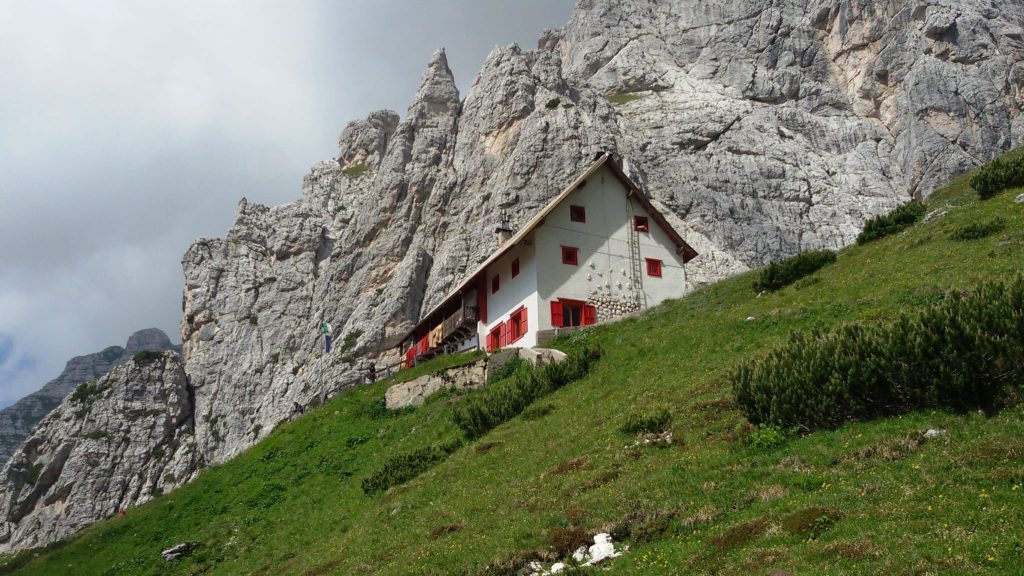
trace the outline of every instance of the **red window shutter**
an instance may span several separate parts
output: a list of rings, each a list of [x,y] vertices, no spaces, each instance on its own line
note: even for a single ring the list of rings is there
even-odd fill
[[[596,322],[596,307],[589,305],[584,305],[583,310],[583,326],[594,325]]]
[[[564,264],[571,265],[578,265],[578,249],[575,247],[565,246],[561,246],[562,256],[562,260]]]
[[[647,258],[646,260],[647,268],[647,275],[654,277],[662,277],[662,261],[660,260]]]
[[[521,336],[525,335],[528,331],[528,312],[525,308],[521,310],[520,315],[521,322],[520,324]]]
[[[586,214],[584,206],[574,205],[570,205],[570,217],[571,221],[575,222],[586,223]]]
[[[492,294],[498,292],[500,288],[500,276],[497,275],[492,278],[491,285],[491,290]]]
[[[518,258],[517,258],[512,261],[511,268],[511,277],[514,278],[518,276],[520,269],[520,262]]]
[[[561,301],[553,301],[550,303],[551,313],[551,323],[553,327],[563,327],[563,307]]]
[[[485,324],[488,322],[487,313],[487,303],[486,280],[485,276],[481,276],[479,280],[478,280],[477,295],[479,314],[479,320]]]
[[[499,326],[499,347],[503,347],[507,345],[507,326],[503,321]]]

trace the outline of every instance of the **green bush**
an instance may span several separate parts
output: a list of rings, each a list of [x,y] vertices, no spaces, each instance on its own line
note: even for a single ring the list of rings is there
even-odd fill
[[[133,361],[137,364],[146,364],[161,359],[163,355],[162,352],[147,350],[143,350],[133,355]]]
[[[518,372],[529,368],[529,363],[521,358],[515,357],[507,362],[499,368],[493,371],[488,378],[488,384],[492,384],[510,378]]]
[[[558,107],[561,103],[560,98],[556,97],[551,99],[546,103],[545,108],[551,110],[549,109],[554,109]]]
[[[761,271],[754,283],[753,287],[756,292],[771,291],[776,291],[794,282],[815,272],[823,267],[836,261],[836,253],[826,250],[805,252],[776,263],[772,263]]]
[[[365,163],[360,163],[358,164],[352,165],[345,168],[341,172],[351,179],[357,179],[368,171],[370,167]]]
[[[1001,218],[996,218],[987,222],[981,223],[973,223],[956,228],[951,235],[951,238],[958,241],[968,241],[981,239],[997,233],[1003,230],[1006,225],[1006,221]]]
[[[386,462],[382,468],[363,480],[361,485],[364,493],[368,495],[384,491],[391,487],[411,480],[444,460],[452,453],[459,449],[462,443],[458,439],[445,443],[426,447],[392,457]]]
[[[829,330],[814,330],[794,334],[786,345],[736,368],[729,376],[737,403],[752,423],[807,429],[833,428],[847,421],[866,420],[922,408],[945,407],[960,411],[980,408],[991,413],[1006,404],[1024,380],[1024,275],[1008,284],[990,283],[982,285],[969,297],[953,292],[945,300],[918,313],[903,313],[884,323],[848,324]]]
[[[636,412],[629,414],[620,429],[622,433],[633,435],[644,433],[658,433],[664,431],[671,422],[671,415],[666,409],[662,409],[655,412],[647,413],[640,413]]]
[[[781,427],[762,423],[753,430],[752,430],[748,439],[750,446],[760,450],[768,450],[776,448],[786,443],[790,436],[794,435],[798,432],[792,429],[786,430]]]
[[[624,105],[637,100],[644,98],[644,95],[632,93],[624,93],[622,94],[611,94],[607,95],[607,99],[613,104],[620,105]]]
[[[924,216],[926,209],[922,203],[915,201],[899,207],[887,214],[871,218],[866,222],[863,230],[857,239],[857,244],[865,244],[876,239],[900,232],[913,225]]]
[[[26,474],[25,480],[25,484],[30,485],[35,485],[39,478],[43,469],[43,465],[41,463],[37,463],[32,465],[29,469]]]
[[[971,186],[984,200],[1006,189],[1024,186],[1024,155],[1007,159],[998,159],[980,168],[969,181]]]
[[[495,427],[517,416],[534,401],[586,375],[592,365],[601,355],[600,347],[589,345],[583,348],[571,351],[563,362],[547,364],[540,368],[521,369],[511,378],[487,387],[463,399],[454,408],[453,421],[470,439],[478,438]]]
[[[70,400],[75,403],[83,403],[87,402],[91,403],[98,396],[110,386],[108,385],[101,385],[94,381],[88,381],[76,387],[70,396]]]
[[[522,411],[521,417],[528,421],[535,421],[540,419],[554,411],[554,405],[550,404],[533,404]]]

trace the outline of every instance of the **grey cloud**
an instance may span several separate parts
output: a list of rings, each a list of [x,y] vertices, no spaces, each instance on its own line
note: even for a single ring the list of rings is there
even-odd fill
[[[231,222],[239,197],[274,205],[298,197],[307,167],[334,154],[336,138],[346,123],[382,106],[404,113],[432,50],[444,45],[464,95],[492,46],[514,42],[532,46],[543,28],[563,25],[571,9],[570,0],[397,2],[242,2],[42,2],[5,2],[0,28],[0,193],[0,337],[11,345],[0,357],[0,405],[7,405],[57,375],[67,358],[122,343],[133,330],[156,325],[177,340],[181,288],[180,255],[196,236],[221,236]]]

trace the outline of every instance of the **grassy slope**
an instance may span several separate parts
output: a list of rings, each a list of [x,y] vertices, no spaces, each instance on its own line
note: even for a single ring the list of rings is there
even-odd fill
[[[755,298],[749,275],[725,281],[631,319],[594,331],[607,353],[590,376],[544,399],[554,410],[537,421],[516,418],[418,478],[381,496],[364,497],[358,483],[390,455],[456,436],[447,397],[435,398],[420,409],[394,417],[374,417],[370,406],[383,394],[385,383],[359,389],[290,424],[232,462],[205,472],[198,480],[168,496],[86,530],[80,537],[49,552],[5,561],[28,574],[459,574],[519,552],[548,549],[550,529],[577,523],[592,532],[611,525],[632,511],[674,513],[667,531],[646,542],[632,542],[631,552],[613,562],[610,574],[706,573],[762,574],[773,568],[808,574],[914,573],[927,574],[1014,573],[1024,562],[1024,518],[1020,513],[1024,480],[1024,409],[1010,410],[990,419],[977,414],[919,413],[812,434],[767,451],[746,446],[744,420],[731,403],[722,377],[731,365],[783,341],[792,330],[856,319],[882,319],[895,311],[929,304],[946,292],[1019,272],[1024,262],[1024,206],[1012,203],[1013,190],[979,203],[962,178],[934,196],[929,207],[956,206],[946,218],[841,254],[838,262],[813,276],[820,281]],[[630,410],[670,408],[680,447],[631,449],[618,428]],[[786,516],[812,507],[834,508],[841,515],[811,538],[782,529]],[[1010,225],[994,237],[971,242],[953,242],[948,235],[957,225],[1004,216]],[[193,555],[172,565],[162,562],[158,551],[184,540],[202,543]],[[948,434],[919,445],[915,440],[928,427],[946,428]]]

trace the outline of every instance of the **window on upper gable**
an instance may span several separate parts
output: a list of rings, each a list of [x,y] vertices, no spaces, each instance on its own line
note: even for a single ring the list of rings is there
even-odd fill
[[[500,288],[500,277],[497,275],[492,278],[491,285],[492,294],[497,293]]]
[[[633,225],[635,230],[639,232],[649,232],[649,226],[648,217],[644,216],[633,216]]]
[[[574,247],[566,246],[561,247],[562,258],[562,262],[565,264],[574,266],[578,265],[578,248]]]
[[[662,261],[658,259],[647,258],[646,261],[647,272],[648,276],[657,277],[662,277]]]
[[[574,205],[570,205],[570,217],[571,221],[575,222],[586,223],[586,211],[584,206]]]
[[[518,258],[517,258],[512,261],[511,266],[511,277],[513,278],[517,277],[520,271],[520,262]]]

